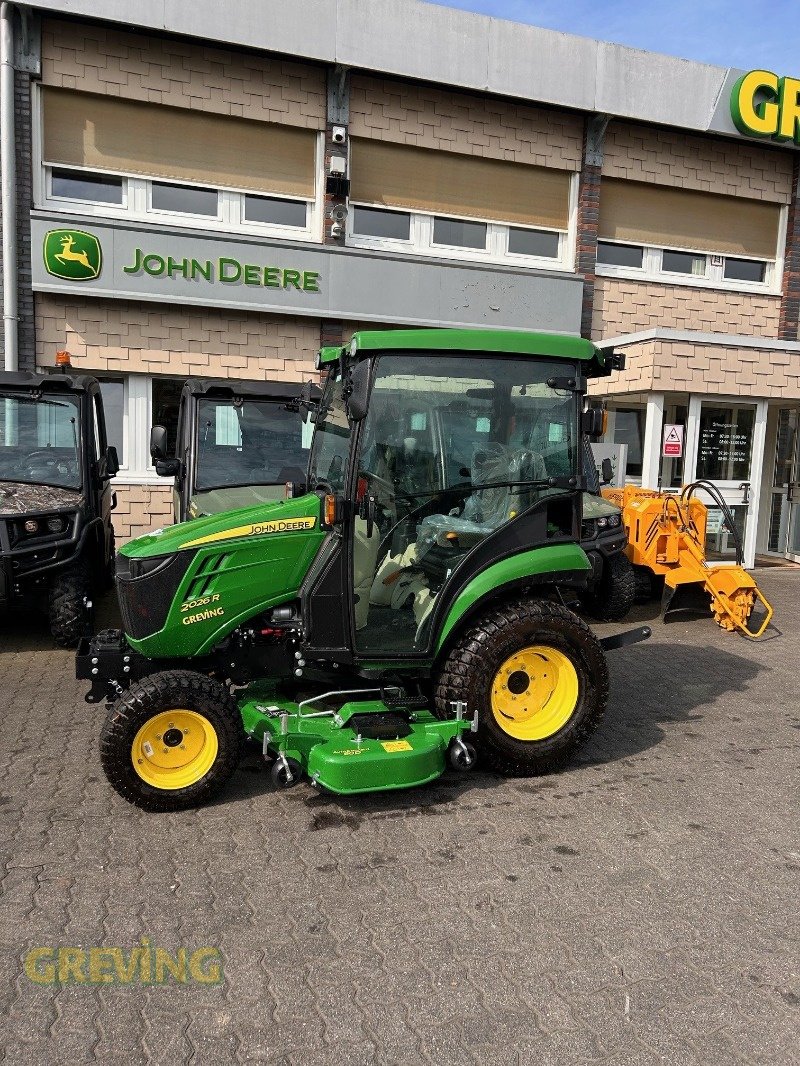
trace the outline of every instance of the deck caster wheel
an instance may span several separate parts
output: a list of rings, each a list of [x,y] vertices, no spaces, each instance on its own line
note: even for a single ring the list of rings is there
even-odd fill
[[[459,772],[464,772],[472,769],[476,763],[477,755],[476,751],[473,745],[459,737],[455,737],[451,742],[448,749],[448,761],[451,768]]]
[[[270,777],[273,784],[277,787],[284,789],[290,788],[300,781],[302,774],[302,768],[297,760],[280,755],[279,754],[270,771]]]

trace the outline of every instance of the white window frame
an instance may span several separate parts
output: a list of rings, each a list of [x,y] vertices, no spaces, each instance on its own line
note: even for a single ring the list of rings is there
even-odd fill
[[[130,394],[130,381],[131,375],[115,372],[95,371],[95,375],[101,385],[105,382],[111,381],[122,384],[123,390],[122,423],[122,455],[118,457],[120,463],[119,474],[126,477],[130,469],[131,443],[131,435],[129,426]],[[106,426],[107,437],[109,431]]]
[[[783,266],[783,255],[777,256],[775,260],[737,254],[728,256],[715,251],[704,251],[696,248],[655,246],[639,242],[601,238],[602,243],[643,248],[643,264],[641,268],[597,262],[595,272],[597,276],[620,278],[656,283],[767,295],[781,295]],[[763,262],[766,268],[765,281],[760,283],[724,278],[724,267],[726,258]],[[663,253],[675,251],[706,258],[706,275],[695,275],[663,270]],[[779,226],[778,245],[782,250],[785,240],[787,210],[783,207]]]
[[[304,242],[321,243],[323,238],[324,172],[324,132],[318,131],[315,142],[315,195],[309,198],[288,196],[240,187],[219,186],[206,182],[195,182],[134,173],[45,162],[43,155],[43,135],[41,86],[35,85],[32,97],[33,199],[35,208],[53,209],[60,213],[133,220],[156,225],[166,224],[214,232],[239,232],[267,237]],[[52,196],[52,173],[53,169],[107,176],[122,180],[123,204],[119,205]],[[217,217],[179,212],[169,212],[152,208],[152,182],[213,189],[219,192]],[[260,195],[305,202],[307,206],[306,224],[305,228],[244,221],[245,195]]]
[[[576,236],[578,173],[572,173],[570,183],[568,229],[564,230],[543,226],[526,225],[471,216],[455,215],[448,212],[421,212],[396,206],[351,199],[349,206],[396,212],[410,215],[410,239],[374,237],[354,232],[354,211],[348,211],[346,236],[348,246],[385,251],[402,252],[452,260],[492,263],[541,270],[570,271],[574,269]],[[485,250],[452,245],[435,244],[432,238],[435,217],[485,224],[488,229]],[[559,253],[557,258],[520,255],[508,252],[509,231],[513,228],[557,233],[559,237]]]

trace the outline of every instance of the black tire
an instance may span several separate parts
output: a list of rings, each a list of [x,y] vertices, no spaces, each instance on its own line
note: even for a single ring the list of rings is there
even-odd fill
[[[527,598],[494,607],[475,620],[452,647],[441,665],[435,689],[434,712],[441,719],[452,717],[451,701],[466,700],[469,713],[478,712],[479,725],[477,739],[482,759],[495,769],[507,774],[528,775],[547,773],[560,769],[596,729],[604,713],[608,696],[608,670],[603,650],[590,628],[571,611],[559,604]],[[568,719],[556,731],[542,739],[529,740],[513,737],[501,726],[492,708],[492,686],[501,667],[509,657],[535,645],[545,646],[567,657],[577,675],[577,695]]]
[[[278,759],[272,766],[270,772],[270,777],[273,784],[278,788],[285,789],[292,787],[300,782],[302,775],[302,768],[299,762],[292,758],[286,758],[285,761]]]
[[[66,648],[75,647],[84,634],[90,620],[91,584],[86,568],[81,566],[62,572],[55,577],[49,589],[48,606],[48,616],[51,633],[57,645]]]
[[[651,571],[646,567],[635,565],[633,567],[635,586],[635,602],[641,604],[648,603],[654,598],[653,581],[653,576]]]
[[[110,708],[100,737],[100,755],[103,769],[112,787],[128,802],[150,812],[174,811],[197,806],[208,800],[222,788],[237,767],[244,747],[244,730],[236,702],[224,684],[193,671],[176,670],[156,673],[131,686]],[[196,781],[179,788],[159,787],[143,779],[134,765],[133,742],[148,721],[168,712],[199,715],[210,725],[216,738],[217,750],[212,762]],[[138,763],[145,765],[144,749]],[[183,735],[170,746],[180,745]],[[164,742],[169,743],[164,732]]]
[[[585,592],[581,593],[581,602],[585,609],[593,618],[603,621],[620,621],[626,616],[633,606],[636,596],[636,580],[633,566],[623,551],[603,560],[603,569],[600,578]]]

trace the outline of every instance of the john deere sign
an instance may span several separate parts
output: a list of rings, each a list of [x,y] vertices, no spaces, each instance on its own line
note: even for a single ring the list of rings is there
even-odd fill
[[[216,308],[322,318],[346,318],[353,321],[402,322],[411,325],[469,325],[529,329],[570,333],[579,332],[583,280],[578,275],[398,255],[368,249],[331,247],[315,243],[274,239],[240,233],[211,232],[167,225],[149,225],[140,221],[94,217],[74,218],[55,212],[35,211],[31,217],[32,281],[35,291],[74,294],[101,300],[146,301],[181,307]]]
[[[48,273],[55,277],[75,281],[92,281],[100,276],[102,265],[102,253],[99,241],[94,235],[80,230],[57,229],[47,232],[44,238],[43,249],[44,264]]]
[[[734,85],[731,95],[731,117],[738,130],[746,135],[782,142],[793,141],[800,146],[800,79],[781,77],[766,70],[753,70],[740,77]]]

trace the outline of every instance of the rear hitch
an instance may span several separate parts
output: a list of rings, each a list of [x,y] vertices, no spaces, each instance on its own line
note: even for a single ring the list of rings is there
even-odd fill
[[[651,627],[647,626],[642,626],[611,636],[601,638],[599,642],[605,652],[635,644],[648,639],[652,633]]]

